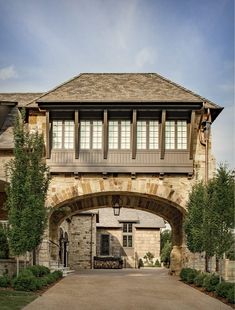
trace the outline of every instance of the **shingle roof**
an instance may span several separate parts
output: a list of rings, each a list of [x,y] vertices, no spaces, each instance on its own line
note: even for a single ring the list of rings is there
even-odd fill
[[[135,223],[135,227],[140,228],[161,228],[165,227],[165,225],[163,219],[153,214],[143,211],[124,208],[121,209],[120,216],[115,216],[114,217],[112,208],[103,208],[99,209],[99,223],[97,223],[97,227],[104,227],[115,228],[122,227],[122,222],[131,222]]]
[[[19,107],[23,107],[25,106],[33,100],[37,98],[43,94],[44,93],[0,93],[0,103],[1,101],[12,102],[17,102]]]
[[[161,102],[198,102],[207,101],[215,108],[220,108],[216,104],[173,82],[155,73],[83,73],[58,86],[54,89],[42,95],[36,102],[74,102],[78,101],[83,102],[108,102],[148,101]]]

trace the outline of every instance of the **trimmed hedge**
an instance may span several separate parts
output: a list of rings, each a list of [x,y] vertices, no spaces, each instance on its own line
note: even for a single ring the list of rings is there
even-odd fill
[[[16,290],[31,291],[35,291],[37,288],[37,280],[35,276],[29,271],[29,274],[22,272],[19,275],[19,276],[13,279],[12,284],[13,288]]]
[[[235,290],[235,284],[233,283],[226,282],[222,282],[220,283],[216,286],[216,290],[215,290],[217,295],[221,297],[227,298],[228,296],[228,291],[231,289]]]
[[[213,275],[208,275],[204,278],[203,285],[203,286],[208,292],[215,291],[217,285],[218,285],[220,280],[218,275],[212,274]]]
[[[202,287],[203,285],[204,278],[208,275],[205,273],[200,272],[194,279],[194,284],[198,287]]]
[[[235,283],[225,282],[224,282],[223,278],[221,283],[219,283],[219,276],[215,274],[205,273],[196,270],[191,268],[183,268],[180,273],[180,276],[181,280],[187,283],[194,283],[196,286],[201,287],[210,292],[214,291],[218,296],[222,297],[227,299],[229,303],[235,304]]]
[[[44,266],[36,265],[28,267],[27,266],[26,270],[30,270],[35,277],[41,277],[49,274],[50,273],[50,269]]]

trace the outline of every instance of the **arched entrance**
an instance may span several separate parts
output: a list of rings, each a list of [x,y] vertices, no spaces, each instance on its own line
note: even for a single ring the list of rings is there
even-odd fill
[[[157,215],[165,219],[171,225],[173,240],[172,238],[173,249],[171,255],[171,264],[170,268],[173,273],[178,273],[182,266],[183,244],[183,238],[182,225],[185,209],[178,204],[172,201],[155,195],[136,193],[125,191],[117,191],[113,192],[104,192],[82,195],[65,200],[55,206],[51,211],[49,219],[49,228],[50,254],[50,259],[57,260],[58,248],[54,245],[58,243],[58,235],[60,239],[60,233],[58,233],[59,226],[65,219],[69,220],[69,217],[81,211],[85,211],[105,207],[112,207],[113,196],[120,195],[121,207],[122,207],[146,211]]]

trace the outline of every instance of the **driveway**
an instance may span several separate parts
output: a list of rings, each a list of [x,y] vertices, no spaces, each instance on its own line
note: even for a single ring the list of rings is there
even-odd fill
[[[132,269],[114,270],[84,270],[68,276],[24,308],[24,310],[115,310],[154,310],[195,310],[231,310],[231,308],[221,302],[194,289],[179,281],[177,277],[168,275],[167,270],[160,268],[146,269],[136,270]]]

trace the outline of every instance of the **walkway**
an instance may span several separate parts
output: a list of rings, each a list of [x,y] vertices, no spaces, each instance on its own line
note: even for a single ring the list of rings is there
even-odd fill
[[[223,303],[196,290],[177,280],[177,277],[168,276],[166,269],[157,269],[133,270],[129,269],[117,270],[93,270],[81,271],[65,278],[58,283],[41,296],[23,309],[26,310],[120,310],[195,310],[231,310],[231,308]]]

